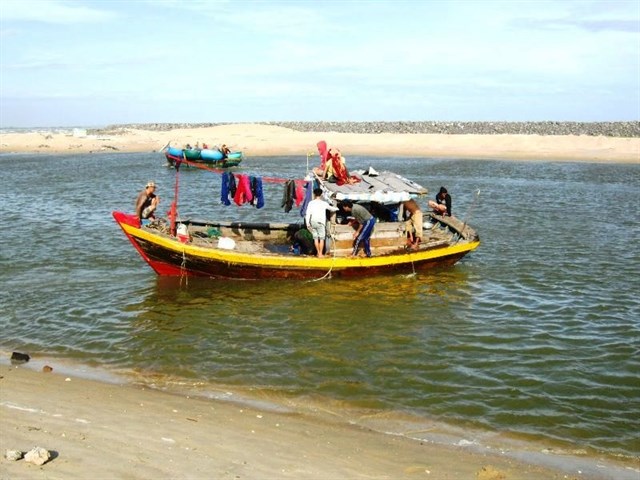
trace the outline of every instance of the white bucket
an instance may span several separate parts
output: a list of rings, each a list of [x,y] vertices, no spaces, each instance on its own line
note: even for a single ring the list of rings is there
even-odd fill
[[[179,224],[177,228],[177,237],[179,241],[183,243],[187,243],[189,240],[188,230],[186,225],[184,224]]]
[[[232,250],[235,248],[235,241],[231,238],[224,237],[220,237],[218,241],[218,248]]]

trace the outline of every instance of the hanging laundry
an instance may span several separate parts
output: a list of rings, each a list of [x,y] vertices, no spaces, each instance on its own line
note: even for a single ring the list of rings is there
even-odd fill
[[[226,172],[229,178],[229,193],[231,197],[235,197],[236,191],[236,179],[234,174],[230,172]]]
[[[221,175],[222,179],[222,182],[220,198],[221,203],[227,206],[229,206],[231,202],[230,203],[229,196],[229,177],[226,172]]]
[[[307,181],[306,183],[305,192],[305,196],[300,211],[300,215],[305,218],[307,207],[312,198],[314,186],[317,183],[314,181]]]
[[[262,184],[262,178],[260,177],[250,176],[251,191],[253,196],[252,205],[259,209],[264,207],[264,198]]]
[[[299,181],[295,181],[296,188],[295,193],[295,199],[296,205],[298,208],[303,201],[305,196],[304,189],[304,180],[297,180]]]
[[[253,198],[251,191],[250,181],[248,175],[238,175],[238,184],[234,198],[234,202],[239,206],[243,205],[244,203],[251,202]]]
[[[284,189],[281,207],[284,207],[284,211],[287,213],[292,209],[295,196],[295,182],[292,180],[287,180],[284,185]]]
[[[251,191],[253,197],[250,203],[251,203],[252,206],[255,206],[257,202],[256,189],[256,185],[257,181],[255,176],[251,175],[250,177],[249,175],[249,180]]]

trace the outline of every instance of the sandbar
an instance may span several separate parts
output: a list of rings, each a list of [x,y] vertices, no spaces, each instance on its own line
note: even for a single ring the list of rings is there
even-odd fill
[[[0,153],[45,153],[58,154],[120,152],[159,152],[167,144],[181,148],[188,144],[229,145],[233,151],[242,151],[245,157],[304,155],[317,155],[316,143],[324,139],[330,146],[339,148],[344,156],[357,155],[476,159],[507,159],[527,161],[564,161],[606,163],[640,163],[640,138],[579,135],[524,135],[502,134],[495,135],[461,134],[370,133],[302,132],[279,126],[247,123],[243,124],[228,124],[198,128],[179,128],[163,131],[139,128],[124,128],[97,134],[88,134],[80,128],[73,132],[48,131],[10,132],[0,134]]]

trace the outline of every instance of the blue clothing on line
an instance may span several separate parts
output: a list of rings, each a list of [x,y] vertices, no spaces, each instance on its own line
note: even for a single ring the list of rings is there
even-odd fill
[[[229,194],[229,178],[228,176],[226,173],[222,174],[222,183],[220,200],[222,204],[228,206],[230,205]]]

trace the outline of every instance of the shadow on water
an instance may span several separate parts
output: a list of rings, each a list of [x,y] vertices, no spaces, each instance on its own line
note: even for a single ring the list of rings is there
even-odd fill
[[[467,272],[455,268],[428,275],[371,278],[355,282],[332,280],[316,282],[227,282],[204,279],[156,278],[154,286],[140,294],[141,302],[128,306],[133,319],[126,349],[131,356],[121,361],[173,375],[178,370],[187,376],[214,382],[280,388],[302,394],[315,385],[328,396],[349,397],[356,402],[374,398],[377,394],[369,389],[361,399],[351,385],[358,383],[365,385],[374,380],[375,373],[363,365],[388,362],[389,355],[408,354],[409,348],[432,325],[438,330],[438,323],[451,318],[451,313],[469,307],[471,303],[466,286]],[[162,358],[153,357],[153,351],[163,351]]]
[[[159,322],[158,327],[162,327],[162,320],[186,322],[195,324],[216,322],[233,324],[248,319],[255,319],[266,325],[284,320],[304,326],[320,325],[324,322],[342,322],[353,325],[418,318],[422,320],[429,317],[438,318],[443,308],[458,308],[471,302],[467,285],[468,273],[464,268],[435,270],[427,274],[379,277],[360,279],[356,282],[342,279],[329,279],[305,282],[289,281],[260,282],[246,281],[224,281],[198,278],[156,277],[154,287],[141,291],[142,302],[128,307],[131,313],[135,312],[136,322],[140,324],[148,321]]]

